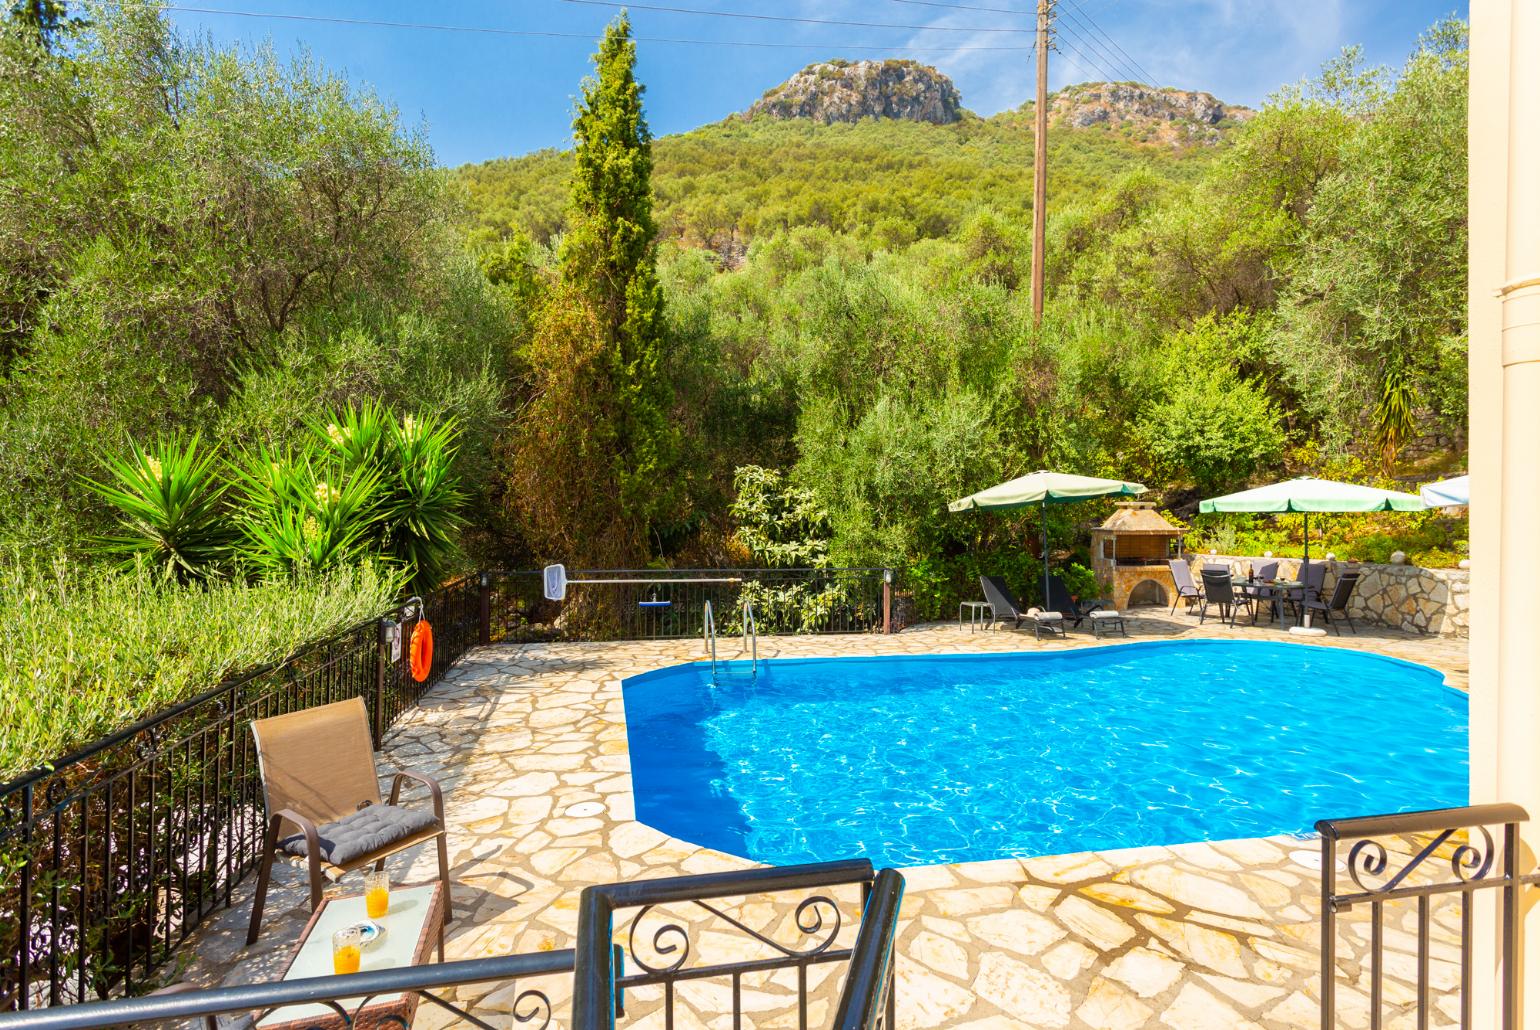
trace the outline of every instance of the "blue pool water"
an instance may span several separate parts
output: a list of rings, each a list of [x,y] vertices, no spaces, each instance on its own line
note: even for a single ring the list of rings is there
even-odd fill
[[[638,818],[683,840],[772,864],[866,856],[876,863],[905,866],[1309,831],[1317,819],[1467,804],[1467,699],[1428,667],[1343,649],[1266,642],[1172,641],[1032,654],[774,660],[761,662],[755,679],[744,662],[723,664],[716,685],[705,662],[667,668],[625,680],[624,696]]]

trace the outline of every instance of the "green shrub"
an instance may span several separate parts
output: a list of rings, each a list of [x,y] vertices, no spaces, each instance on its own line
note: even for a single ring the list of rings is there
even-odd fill
[[[212,687],[232,673],[286,657],[310,641],[321,639],[386,611],[404,584],[398,572],[377,563],[262,583],[215,581],[179,587],[145,565],[127,574],[66,564],[34,564],[13,553],[0,559],[0,592],[11,607],[10,625],[0,639],[0,779],[10,779],[145,716]]]
[[[752,465],[736,468],[734,482],[736,496],[728,511],[736,525],[736,537],[748,550],[753,560],[769,568],[827,567],[830,529],[829,516],[812,491],[786,483],[781,471]]]

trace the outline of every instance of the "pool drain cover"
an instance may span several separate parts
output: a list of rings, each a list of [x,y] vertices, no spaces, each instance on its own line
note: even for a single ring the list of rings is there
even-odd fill
[[[604,811],[604,805],[596,801],[585,801],[573,805],[564,811],[565,816],[578,818],[598,815]]]

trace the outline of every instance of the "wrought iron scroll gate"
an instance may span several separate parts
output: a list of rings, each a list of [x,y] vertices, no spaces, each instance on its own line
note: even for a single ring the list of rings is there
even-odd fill
[[[1493,804],[1361,818],[1320,821],[1322,897],[1321,938],[1322,945],[1321,1009],[1323,1030],[1338,1027],[1338,915],[1363,904],[1370,906],[1369,949],[1364,971],[1368,982],[1368,1025],[1377,1030],[1385,1023],[1386,920],[1397,903],[1415,907],[1415,1017],[1418,1030],[1429,1026],[1433,1016],[1430,968],[1437,904],[1454,905],[1459,945],[1459,1026],[1472,1028],[1472,984],[1473,908],[1477,891],[1499,891],[1500,936],[1503,976],[1498,1006],[1503,1030],[1515,1027],[1517,990],[1516,969],[1521,888],[1540,881],[1540,874],[1520,875],[1519,824],[1529,819],[1524,809],[1513,804]],[[1340,847],[1350,842],[1341,870],[1338,866]],[[1500,828],[1500,847],[1492,829]]]
[[[904,880],[891,868],[875,875],[868,860],[826,863],[631,882],[585,888],[579,906],[572,1022],[574,1030],[611,1030],[626,1012],[627,992],[660,988],[664,1027],[673,1030],[677,985],[696,980],[726,981],[730,988],[733,1028],[742,1026],[744,980],[791,970],[795,976],[798,1027],[809,1027],[809,968],[826,963],[850,962],[833,1025],[838,1030],[873,1030],[894,1027],[895,991],[893,948]],[[749,913],[765,895],[801,892],[789,919],[776,912],[771,926],[751,926]],[[739,940],[729,957],[712,959],[707,937],[721,937],[725,931]],[[617,914],[634,911],[620,935],[615,947]],[[842,933],[851,912],[858,912],[851,933]],[[635,972],[624,969],[628,956]]]

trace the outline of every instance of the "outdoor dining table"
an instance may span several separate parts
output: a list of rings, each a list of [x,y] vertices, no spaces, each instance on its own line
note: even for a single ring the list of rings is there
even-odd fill
[[[1302,599],[1306,585],[1296,580],[1268,580],[1248,576],[1236,581],[1236,585],[1256,601],[1268,601],[1273,605],[1274,619],[1281,624],[1284,623],[1282,601]]]

